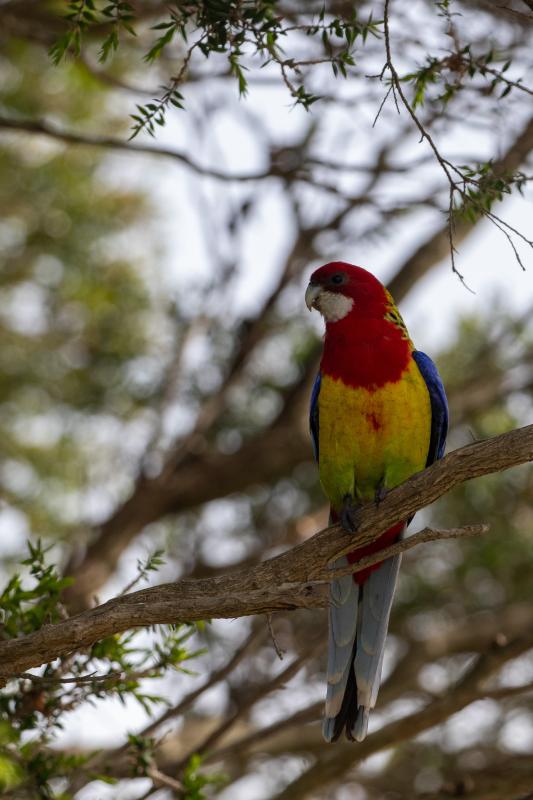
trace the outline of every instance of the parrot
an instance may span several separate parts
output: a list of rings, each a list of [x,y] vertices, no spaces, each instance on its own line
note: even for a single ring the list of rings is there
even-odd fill
[[[448,428],[448,407],[444,387],[434,362],[425,353],[416,350],[390,293],[374,275],[362,267],[343,262],[329,262],[312,273],[305,295],[306,307],[319,311],[325,322],[325,335],[319,371],[312,389],[309,418],[311,437],[321,485],[330,505],[330,524],[339,523],[356,537],[356,509],[367,502],[379,503],[388,491],[443,456]],[[328,616],[329,630],[326,698],[322,732],[327,743],[336,741],[344,731],[348,741],[363,741],[367,734],[369,715],[377,700],[390,613],[401,560],[400,554],[348,576],[331,579]],[[400,520],[373,542],[337,559],[333,567],[344,567],[401,539],[411,519]]]

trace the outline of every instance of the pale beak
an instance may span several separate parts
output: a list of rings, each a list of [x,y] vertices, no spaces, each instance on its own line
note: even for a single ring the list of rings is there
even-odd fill
[[[319,285],[310,283],[307,288],[305,294],[305,301],[307,306],[309,310],[312,310],[314,306],[317,299],[322,291],[322,287]]]

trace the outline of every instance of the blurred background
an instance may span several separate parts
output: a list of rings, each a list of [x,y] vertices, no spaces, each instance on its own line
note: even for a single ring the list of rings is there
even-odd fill
[[[54,67],[47,52],[64,29],[64,3],[1,0],[0,5],[0,488],[0,552],[4,582],[19,568],[29,538],[53,546],[47,556],[76,580],[66,594],[70,612],[118,594],[135,577],[138,560],[161,548],[165,561],[149,582],[211,576],[269,557],[301,541],[325,525],[327,516],[307,433],[307,404],[320,350],[321,321],[306,310],[302,297],[311,271],[328,260],[345,260],[369,268],[390,287],[416,345],[436,359],[448,392],[452,421],[449,449],[531,422],[533,375],[533,259],[530,246],[532,211],[530,185],[498,205],[495,211],[519,233],[511,238],[486,219],[456,223],[456,264],[468,287],[452,272],[446,218],[449,188],[443,172],[407,114],[389,98],[373,126],[386,89],[374,76],[384,64],[383,38],[370,36],[345,78],[334,78],[330,64],[307,64],[300,68],[310,89],[323,97],[307,110],[295,107],[274,63],[262,69],[248,57],[248,97],[240,99],[225,56],[193,54],[182,90],[186,109],[172,109],[153,140],[144,132],[128,143],[135,104],[146,104],[184,60],[182,44],[167,48],[153,66],[142,62],[166,7],[157,1],[135,3],[137,37],[125,34],[113,61],[98,63],[98,29],[89,32],[81,56]],[[324,686],[325,612],[276,614],[270,621],[281,660],[264,618],[212,622],[193,635],[191,650],[206,649],[190,663],[191,674],[173,672],[155,680],[168,705],[148,711],[133,698],[104,697],[65,706],[60,728],[44,715],[37,724],[49,747],[72,755],[101,748],[98,774],[119,780],[109,787],[82,767],[48,794],[5,783],[12,797],[74,796],[83,800],[185,796],[161,776],[178,776],[191,752],[203,754],[202,769],[225,777],[201,791],[220,800],[271,799],[399,800],[463,796],[516,800],[533,792],[533,656],[526,648],[498,664],[487,689],[460,687],[476,655],[532,632],[533,472],[525,466],[466,484],[417,516],[411,528],[489,522],[491,532],[480,540],[425,544],[405,556],[391,623],[382,689],[365,744],[325,746],[319,724]],[[397,1],[391,8],[392,57],[403,76],[427,59],[468,43],[475,54],[493,49],[496,67],[512,57],[507,79],[532,85],[533,19],[529,3],[454,2],[453,30],[439,3]],[[490,74],[477,74],[443,107],[439,80],[454,83],[451,72],[435,81],[418,112],[444,156],[455,164],[488,163],[530,176],[533,139],[531,92],[492,90]],[[151,759],[162,775],[136,777],[123,746],[131,733],[155,737]],[[321,43],[296,31],[285,48],[303,61],[319,61]],[[357,3],[360,14],[383,18],[381,3]],[[350,15],[353,4],[337,2],[331,13]]]

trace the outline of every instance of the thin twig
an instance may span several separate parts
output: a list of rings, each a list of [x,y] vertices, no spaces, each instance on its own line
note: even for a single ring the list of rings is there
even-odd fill
[[[150,767],[147,772],[148,775],[152,780],[156,787],[161,786],[171,789],[175,795],[176,791],[181,797],[184,790],[184,786],[181,782],[162,772],[155,767]]]
[[[382,110],[393,88],[393,87],[392,83],[384,96],[382,101],[379,107],[375,117],[372,124],[373,129],[376,125]]]
[[[283,660],[284,656],[284,652],[279,646],[273,629],[272,622],[272,615],[273,614],[269,613],[266,615],[267,619],[267,624],[269,633],[277,655],[280,660]]]
[[[130,672],[122,671],[110,672],[106,674],[91,673],[86,675],[66,677],[56,676],[41,676],[26,672],[20,673],[12,677],[14,678],[27,680],[34,683],[43,684],[85,684],[109,682],[130,681],[135,681],[147,678],[159,676],[164,666],[163,664],[156,664],[144,670]]]
[[[324,580],[328,581],[356,573],[381,562],[388,558],[407,551],[420,544],[432,541],[442,541],[451,539],[472,537],[484,534],[489,531],[489,525],[485,524],[474,525],[451,529],[433,529],[427,527],[416,533],[391,545],[348,566],[336,569],[332,569],[319,572],[315,579],[319,581]]]

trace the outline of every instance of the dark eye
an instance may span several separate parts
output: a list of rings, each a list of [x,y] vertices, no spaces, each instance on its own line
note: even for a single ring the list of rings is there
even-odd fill
[[[338,285],[342,283],[344,278],[343,274],[339,273],[332,276],[331,281],[331,283]]]

